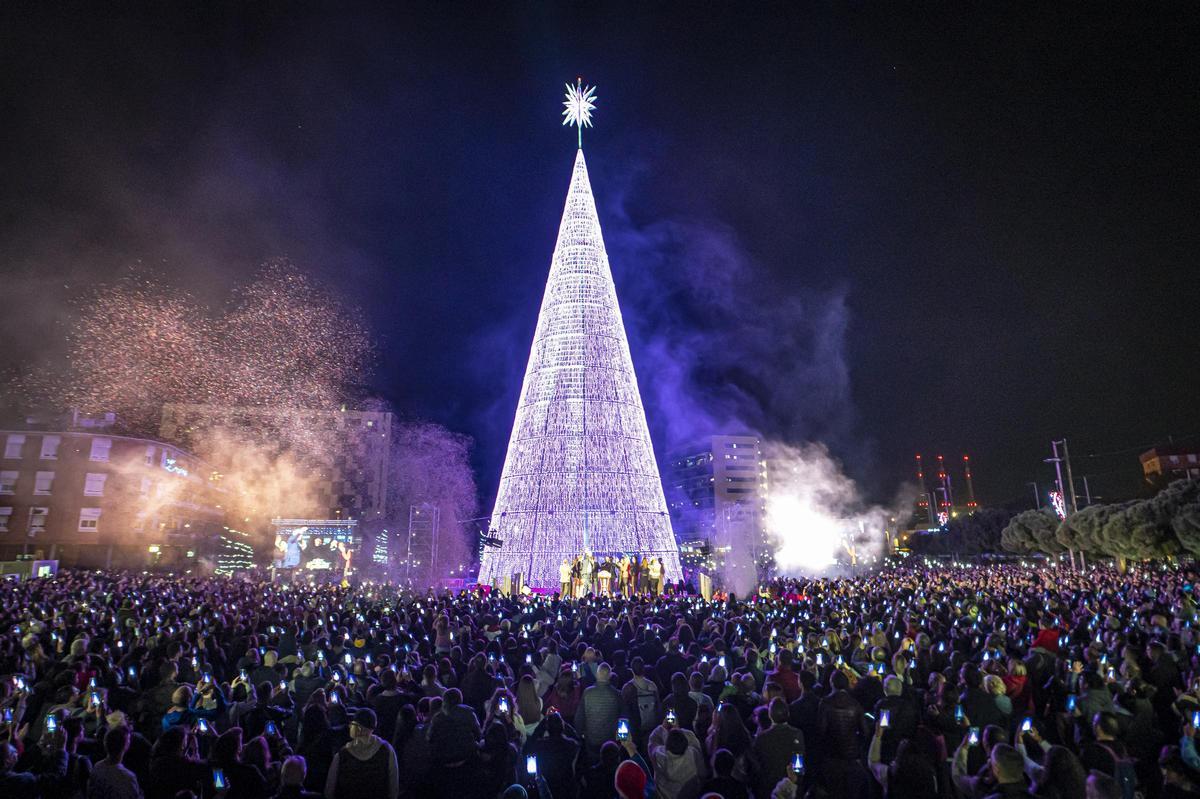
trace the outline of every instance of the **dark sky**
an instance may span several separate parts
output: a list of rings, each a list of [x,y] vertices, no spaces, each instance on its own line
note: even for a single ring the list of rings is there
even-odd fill
[[[600,87],[595,130],[585,133],[585,149],[656,444],[662,452],[692,436],[751,427],[774,439],[825,441],[873,497],[886,499],[910,473],[913,453],[972,454],[981,499],[995,503],[1023,495],[1025,480],[1047,480],[1049,439],[1066,435],[1095,489],[1113,496],[1137,490],[1139,445],[1200,432],[1196,401],[1200,179],[1200,10],[1191,4],[1020,5],[983,13],[960,4],[881,4],[845,11],[764,2],[749,16],[741,4],[409,4],[390,10],[284,3],[99,4],[12,2],[0,14],[0,366],[26,365],[53,356],[67,297],[138,262],[214,301],[268,257],[287,256],[362,308],[383,345],[373,388],[404,409],[474,435],[485,503],[494,491],[570,172],[575,134],[559,126],[561,84],[579,75]]]

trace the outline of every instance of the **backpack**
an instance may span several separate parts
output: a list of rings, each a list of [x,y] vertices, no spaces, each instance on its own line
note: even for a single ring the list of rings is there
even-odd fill
[[[1118,757],[1114,776],[1121,790],[1122,799],[1139,799],[1144,795],[1138,790],[1135,763],[1132,759]]]
[[[637,706],[641,728],[645,730],[653,729],[658,724],[658,711],[659,699],[656,686],[650,680],[643,680],[644,684],[649,685],[649,690],[645,690],[642,686],[635,682]]]
[[[1122,799],[1140,799],[1144,795],[1142,791],[1138,790],[1138,780],[1136,770],[1135,759],[1121,757],[1112,747],[1104,746],[1111,754],[1115,763],[1113,776],[1120,787]]]

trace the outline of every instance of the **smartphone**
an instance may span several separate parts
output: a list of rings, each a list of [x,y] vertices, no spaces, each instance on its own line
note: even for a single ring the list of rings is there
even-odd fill
[[[1025,717],[1021,724],[1020,731],[1023,733],[1029,733],[1032,729],[1032,717]]]
[[[665,722],[672,725],[676,724],[677,718],[676,712],[672,709],[673,710],[668,710],[665,716]]]
[[[886,728],[890,726],[890,710],[886,709],[881,711],[879,722],[879,726],[882,728]]]
[[[962,705],[958,704],[955,708],[955,720],[961,722],[964,718],[964,713]]]
[[[92,709],[94,709],[100,706],[101,700],[99,693],[95,691],[92,691],[89,696],[89,702]]]
[[[726,657],[723,655],[718,658],[718,665],[722,668],[726,668]]]
[[[1077,700],[1077,695],[1073,694],[1070,694],[1067,699],[1066,707],[1068,712],[1073,712],[1076,710]]]
[[[502,696],[498,701],[498,708],[500,713],[509,713],[509,706],[507,698]]]
[[[208,722],[204,719],[200,719],[198,723],[198,728],[199,732],[203,733],[207,733],[209,730]]]
[[[333,681],[338,682],[340,681],[341,677],[340,673],[335,671],[332,675],[332,677]]]
[[[535,755],[526,756],[526,771],[529,776],[536,776],[538,772],[537,765],[537,759]]]
[[[337,693],[336,692],[329,695],[329,699],[331,703],[338,704],[339,700]]]
[[[618,720],[617,731],[617,741],[623,741],[628,740],[630,736],[630,727],[627,719],[623,718]]]
[[[969,745],[973,746],[979,744],[979,728],[974,726],[969,728],[968,741]]]
[[[1192,713],[1192,723],[1191,721],[1193,727],[1200,728],[1200,710]]]
[[[343,660],[346,665],[352,665],[352,655],[349,653],[344,653]]]
[[[792,770],[797,774],[803,774],[804,770],[804,759],[802,754],[798,753],[793,755],[791,763]]]
[[[281,680],[278,685],[279,691],[287,691],[287,681]]]
[[[48,733],[55,733],[58,728],[58,724],[56,716],[52,714],[48,714],[45,719],[45,728]]]
[[[129,666],[127,670],[128,677],[131,681],[137,679],[137,674],[135,666]]]
[[[274,736],[278,736],[278,729],[276,724],[272,721],[268,721],[265,728],[268,735]]]
[[[247,669],[241,669],[239,674],[240,678],[243,682],[249,682],[249,677]]]
[[[223,769],[219,767],[214,767],[212,771],[213,775],[213,785],[215,790],[224,790],[228,788],[228,784]]]
[[[11,724],[13,721],[13,709],[10,707],[5,707],[3,713],[3,723],[7,724]]]

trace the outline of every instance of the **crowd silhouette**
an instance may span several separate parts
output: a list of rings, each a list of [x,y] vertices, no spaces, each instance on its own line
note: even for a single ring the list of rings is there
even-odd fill
[[[1049,563],[957,564],[911,560],[869,574],[841,579],[776,580],[753,596],[708,603],[697,596],[638,594],[509,597],[483,591],[446,595],[400,593],[388,586],[286,586],[235,579],[75,572],[0,586],[0,724],[0,797],[390,799],[404,797],[573,799],[867,797],[947,798],[1196,797],[1200,763],[1193,742],[1200,719],[1200,641],[1192,569],[1154,565],[1121,573],[1103,566],[1080,572]]]

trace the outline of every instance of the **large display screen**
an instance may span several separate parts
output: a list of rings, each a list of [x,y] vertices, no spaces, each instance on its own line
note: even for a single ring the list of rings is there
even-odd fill
[[[274,568],[342,575],[349,575],[354,555],[359,543],[355,524],[276,524],[273,564]]]

